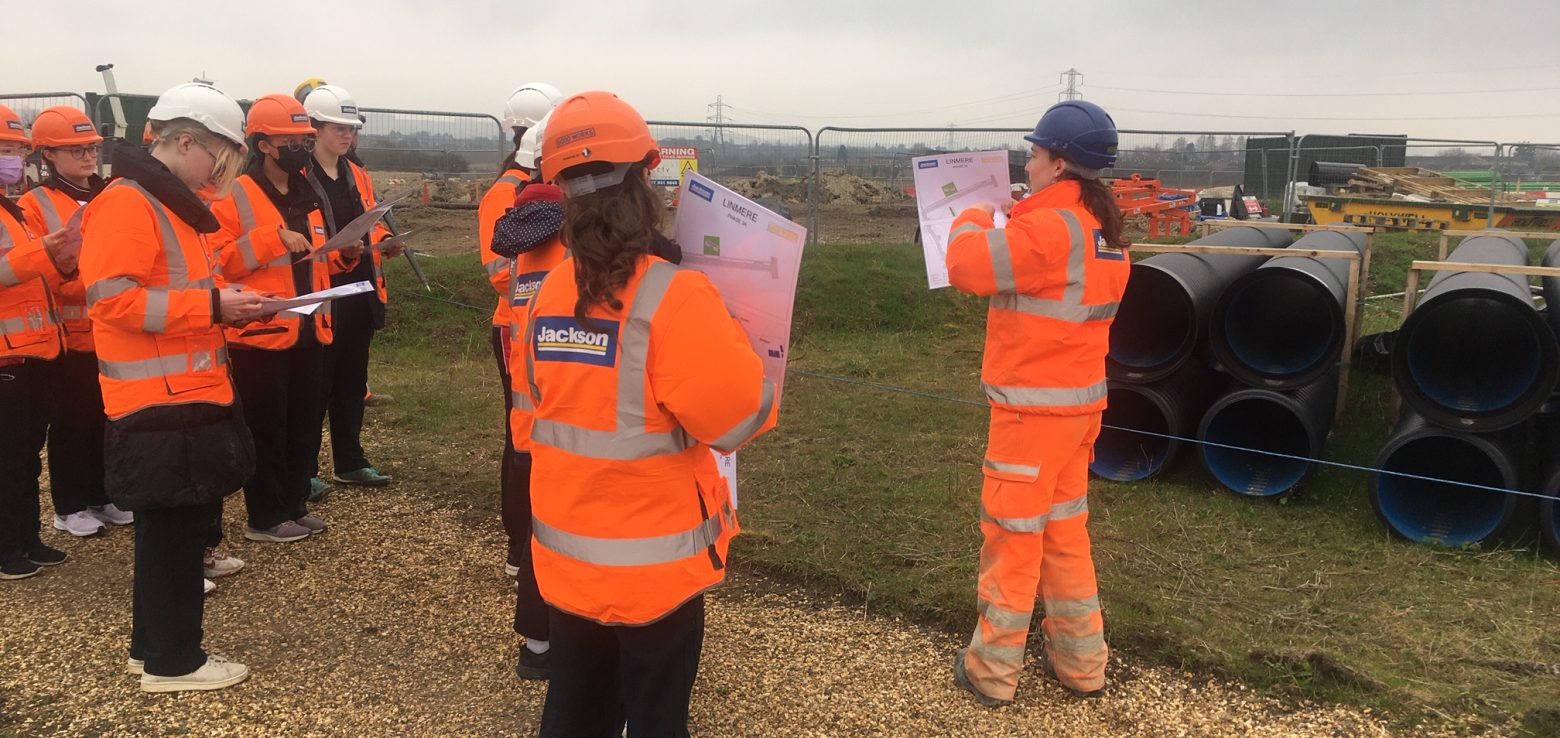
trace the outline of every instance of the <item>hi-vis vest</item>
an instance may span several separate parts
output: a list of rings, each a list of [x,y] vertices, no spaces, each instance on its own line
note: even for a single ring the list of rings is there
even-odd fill
[[[605,624],[639,625],[655,621],[723,579],[728,543],[739,528],[727,488],[708,449],[732,451],[774,426],[777,399],[745,335],[705,276],[646,255],[618,295],[624,308],[592,307],[584,324],[576,319],[575,259],[557,265],[528,306],[516,385],[529,391],[519,399],[532,411],[533,557],[540,592],[551,606]]]
[[[59,282],[59,275],[41,242],[25,224],[17,220],[8,209],[0,208],[0,359],[28,358],[51,359],[58,357],[62,349],[60,319],[51,296],[50,283]]]
[[[68,350],[85,353],[95,351],[85,296],[85,284],[77,277],[54,284],[53,296],[57,310],[65,330],[65,345]],[[37,186],[20,197],[18,203],[26,213],[28,227],[36,233],[44,234],[59,231],[83,204],[64,192],[45,186]]]
[[[258,292],[280,297],[298,297],[293,275],[293,261],[295,257],[280,239],[280,231],[287,228],[283,217],[258,183],[246,173],[236,180],[228,197],[212,204],[211,209],[223,229],[212,236],[219,270],[227,283],[241,284]],[[281,312],[264,322],[223,329],[232,345],[272,350],[292,348],[299,340],[302,317],[295,313]],[[331,273],[345,271],[338,254],[321,254],[310,258],[312,292],[329,289]],[[332,302],[325,302],[313,313],[314,330],[320,344],[329,344],[332,339]],[[326,241],[323,217],[317,208],[309,214],[310,239],[315,248]]]
[[[136,181],[120,178],[88,204],[82,224],[84,241],[80,266],[93,325],[106,415],[114,420],[147,407],[193,403],[232,404],[234,395],[228,372],[227,349],[221,328],[213,324],[212,289],[218,286],[206,237],[172,213]]]
[[[1130,264],[1126,251],[1105,242],[1098,222],[1080,202],[1081,188],[1078,182],[1064,179],[1017,203],[1005,228],[995,229],[991,217],[974,208],[961,213],[952,226],[947,256],[950,283],[962,291],[991,297],[982,372],[983,390],[992,406],[1027,414],[1078,415],[1103,411],[1107,395],[1104,360],[1108,351],[1110,327],[1129,278]]]
[[[513,259],[502,259],[509,265],[504,268],[509,275],[506,304],[511,308],[510,313],[518,321],[524,317],[530,301],[540,288],[542,281],[552,269],[569,257],[560,239],[555,237],[552,241]],[[531,404],[527,389],[518,383],[511,382],[511,407],[509,420],[512,446],[516,451],[529,452],[532,414],[530,410]],[[520,376],[517,372],[523,371],[525,336],[518,323],[511,323],[508,362],[511,377]]]
[[[492,321],[492,326],[511,326],[519,320],[512,309],[512,280],[511,261],[492,251],[491,246],[496,223],[515,203],[517,192],[521,185],[530,180],[529,176],[519,169],[510,168],[486,192],[479,204],[479,245],[481,260],[490,282],[498,293],[499,297]]]
[[[348,160],[347,164],[354,178],[354,182],[365,211],[373,209],[378,204],[371,178],[364,168]],[[372,258],[374,281],[377,295],[381,303],[388,304],[388,291],[384,274],[383,257],[378,248],[366,249]],[[369,234],[370,244],[376,244],[392,235],[382,219]]]

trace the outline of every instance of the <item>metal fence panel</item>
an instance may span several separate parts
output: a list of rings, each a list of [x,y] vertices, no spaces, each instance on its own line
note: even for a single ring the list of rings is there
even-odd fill
[[[813,135],[807,128],[796,126],[741,124],[721,124],[669,121],[649,121],[651,132],[661,147],[688,147],[697,149],[698,172],[748,197],[766,200],[794,220],[807,224],[811,243],[816,225],[816,194],[813,176]]]
[[[481,179],[490,177],[512,149],[510,137],[497,118],[489,114],[379,108],[359,108],[365,120],[357,145],[357,152],[369,169],[377,171]]]

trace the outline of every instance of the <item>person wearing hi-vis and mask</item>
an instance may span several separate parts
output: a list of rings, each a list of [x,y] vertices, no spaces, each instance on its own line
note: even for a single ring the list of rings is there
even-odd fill
[[[334,310],[331,302],[324,302],[309,315],[283,311],[261,323],[227,329],[235,382],[256,447],[256,471],[244,486],[248,521],[244,537],[253,541],[286,543],[326,531],[327,524],[306,507],[317,456],[322,350],[333,341]],[[251,158],[245,172],[236,181],[229,196],[212,204],[212,210],[223,228],[215,237],[219,268],[227,281],[279,298],[292,298],[329,288],[331,274],[348,271],[356,265],[362,247],[311,255],[327,240],[319,201],[304,173],[312,157],[316,133],[303,106],[290,96],[274,93],[255,100],[246,116]]]
[[[1032,145],[1025,170],[1033,193],[1014,205],[1010,200],[964,210],[952,224],[947,259],[950,283],[962,291],[990,298],[981,384],[991,406],[989,439],[983,467],[980,525],[984,538],[979,567],[977,623],[968,647],[955,654],[954,682],[989,707],[1013,701],[1038,593],[1044,604],[1042,666],[1065,687],[1081,697],[1099,696],[1104,688],[1107,651],[1087,528],[1087,469],[1106,403],[1105,361],[1111,325],[1130,273],[1120,211],[1099,175],[1116,160],[1118,137],[1114,122],[1099,106],[1083,101],[1064,101],[1047,110],[1026,140]],[[1006,227],[994,227],[994,207],[1011,211]]]
[[[135,570],[128,672],[140,675],[143,692],[166,692],[222,689],[247,679],[248,668],[203,651],[203,554],[225,497],[238,489],[253,471],[254,450],[230,376],[222,325],[244,325],[259,317],[271,300],[251,291],[228,287],[214,269],[212,238],[221,227],[205,203],[223,198],[241,169],[245,151],[243,113],[236,102],[209,84],[184,83],[166,91],[148,113],[154,139],[149,151],[124,145],[115,149],[112,164],[117,179],[83,210],[80,266],[97,348],[99,374],[108,421],[105,433],[105,481],[111,501],[135,513]]]
[[[40,453],[45,441],[48,418],[49,383],[64,346],[61,318],[51,298],[51,289],[77,273],[74,236],[61,229],[43,236],[27,226],[24,210],[0,192],[0,580],[24,579],[38,574],[42,567],[64,563],[67,554],[44,544],[40,536],[39,478],[42,471]],[[10,108],[0,104],[0,185],[18,184],[24,177],[24,158],[31,143],[21,118]]]

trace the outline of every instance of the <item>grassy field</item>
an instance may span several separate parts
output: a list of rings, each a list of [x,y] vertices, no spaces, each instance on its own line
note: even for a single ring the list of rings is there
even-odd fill
[[[1242,498],[1222,490],[1190,459],[1159,480],[1135,485],[1092,482],[1091,519],[1109,637],[1118,651],[1235,678],[1297,697],[1361,703],[1389,711],[1405,721],[1473,715],[1541,735],[1560,733],[1560,565],[1530,549],[1445,550],[1393,541],[1371,512],[1361,473],[1324,468],[1296,494],[1277,502]],[[977,402],[984,304],[948,290],[927,291],[917,248],[907,245],[809,247],[801,278],[790,367],[780,428],[740,455],[744,534],[735,542],[737,564],[850,597],[870,612],[892,611],[949,629],[951,646],[973,623],[978,497],[986,415],[982,407],[819,378],[820,374]],[[416,297],[409,273],[397,263],[392,326],[376,343],[374,386],[398,396],[374,428],[405,453],[388,465],[406,482],[432,486],[480,525],[493,525],[501,409],[488,339],[487,314],[494,300],[474,256],[450,256],[425,262],[439,298],[483,306],[484,312]],[[1357,372],[1347,422],[1328,440],[1328,458],[1368,465],[1386,436],[1390,382]],[[1377,238],[1374,292],[1399,292],[1408,260],[1430,256],[1434,240],[1391,235]],[[1373,331],[1393,325],[1401,300],[1379,300],[1367,316]]]

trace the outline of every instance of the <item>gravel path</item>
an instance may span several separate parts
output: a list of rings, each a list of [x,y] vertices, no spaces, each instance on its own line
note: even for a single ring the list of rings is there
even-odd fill
[[[73,560],[32,579],[0,584],[0,736],[93,735],[497,736],[534,735],[544,686],[512,677],[518,642],[509,629],[512,597],[500,570],[503,545],[496,522],[479,532],[422,498],[340,490],[317,510],[334,525],[324,536],[294,544],[257,544],[240,540],[242,499],[228,498],[229,549],[250,565],[207,600],[207,648],[251,666],[253,677],[240,687],[210,694],[144,696],[123,669],[129,626],[132,535],[125,528],[85,541],[46,531],[46,539],[69,552]],[[952,686],[949,665],[955,643],[943,634],[785,592],[748,576],[711,595],[705,653],[693,705],[696,736],[1393,736],[1382,721],[1360,711],[1336,707],[1284,705],[1242,689],[1159,668],[1118,665],[1108,697],[1080,703],[1030,670],[1013,707],[984,709]]]

